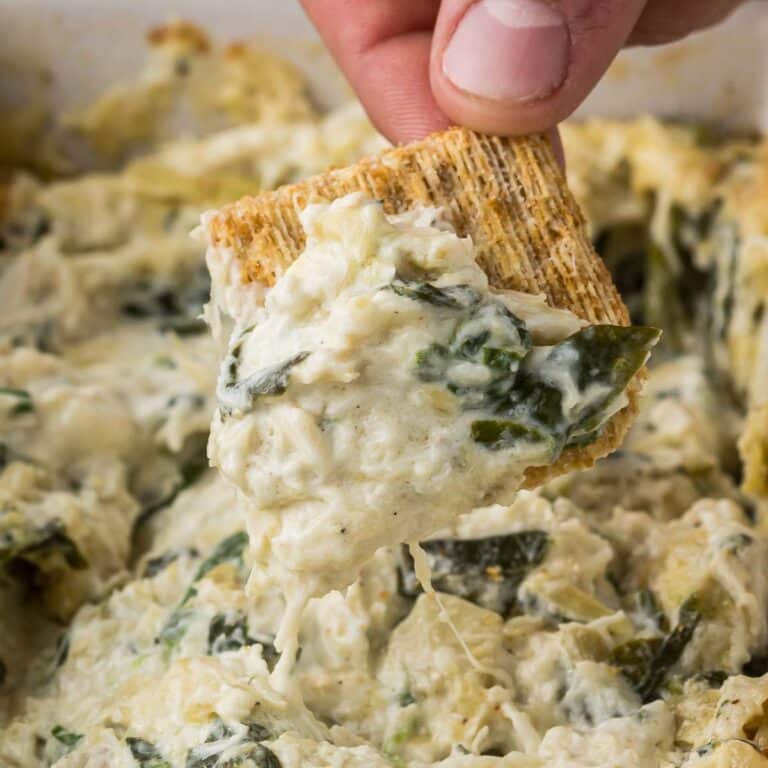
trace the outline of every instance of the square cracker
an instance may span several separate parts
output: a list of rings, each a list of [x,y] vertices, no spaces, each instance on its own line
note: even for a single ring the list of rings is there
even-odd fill
[[[207,222],[206,233],[214,257],[219,248],[235,255],[243,282],[259,281],[271,286],[304,249],[305,236],[297,214],[309,203],[330,200],[358,191],[381,202],[387,213],[400,213],[419,204],[444,208],[444,215],[459,235],[473,238],[479,263],[494,287],[546,295],[549,305],[569,310],[591,324],[629,325],[628,313],[603,262],[593,249],[583,216],[570,193],[547,140],[541,136],[514,138],[484,136],[463,128],[453,128],[410,145],[392,148],[345,168],[338,169],[253,197],[246,197],[217,211]],[[638,372],[626,391],[630,402],[608,422],[599,438],[588,446],[567,448],[553,465],[528,468],[524,486],[530,488],[564,472],[587,467],[619,446],[637,411],[637,401],[644,371]]]

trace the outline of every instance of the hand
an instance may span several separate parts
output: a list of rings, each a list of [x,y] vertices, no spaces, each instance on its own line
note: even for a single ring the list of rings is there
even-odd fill
[[[721,20],[740,4],[739,0],[396,0],[301,0],[379,131],[393,142],[407,142],[457,123],[483,132],[509,135],[550,129],[574,111],[600,79],[619,50],[625,45],[665,43]]]

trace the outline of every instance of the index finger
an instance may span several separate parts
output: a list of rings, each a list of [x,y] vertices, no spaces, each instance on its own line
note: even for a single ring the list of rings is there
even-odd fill
[[[432,132],[449,127],[452,123],[438,106],[432,94],[429,76],[429,64],[432,33],[440,4],[439,0],[302,0],[302,5],[320,33],[324,41],[356,92],[377,129],[394,143],[403,143],[419,139]]]

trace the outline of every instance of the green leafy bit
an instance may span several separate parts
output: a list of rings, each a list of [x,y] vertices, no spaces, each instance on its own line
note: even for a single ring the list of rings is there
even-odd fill
[[[523,443],[537,443],[550,444],[553,451],[555,447],[555,439],[541,430],[514,421],[502,419],[476,420],[471,425],[471,436],[474,441],[483,445],[491,450],[499,450],[512,448]]]
[[[491,449],[512,448],[516,435],[527,441],[538,432],[554,444],[553,458],[566,446],[583,443],[598,435],[616,400],[645,361],[661,332],[652,328],[596,325],[586,327],[565,340],[551,347],[534,349],[523,362],[514,386],[507,397],[496,405],[496,412],[501,418],[495,427],[483,419],[473,431],[473,437]],[[576,403],[566,401],[564,387],[575,389],[581,396]]]
[[[179,559],[181,553],[178,551],[170,550],[161,554],[146,561],[142,574],[143,578],[151,578],[161,572],[172,563]]]
[[[0,565],[5,565],[13,561],[26,561],[44,570],[64,566],[77,570],[86,568],[88,564],[78,547],[68,535],[64,526],[59,520],[52,520],[36,528],[31,524],[17,524],[9,512],[7,516],[0,514]]]
[[[185,611],[177,607],[170,615],[155,640],[156,643],[162,643],[169,650],[174,649],[181,641],[188,631],[190,621],[193,615],[193,611]]]
[[[213,655],[232,650],[237,650],[245,646],[252,645],[258,641],[248,635],[248,626],[247,617],[238,612],[228,614],[219,611],[212,619],[209,626],[208,641],[208,654]]]
[[[195,573],[194,582],[198,581],[205,577],[211,570],[223,563],[231,561],[240,560],[248,542],[247,532],[241,531],[231,535],[220,542],[215,548],[211,555],[202,562]],[[187,596],[184,601],[186,603]]]
[[[227,613],[220,612],[214,615],[209,625],[208,640],[208,655],[214,655],[228,651],[237,650],[245,646],[260,644],[262,648],[262,655],[270,671],[272,671],[280,655],[275,648],[272,640],[260,637],[254,637],[249,634],[247,617],[240,612],[234,611]]]
[[[644,363],[661,332],[653,328],[603,325],[588,326],[555,345],[534,348],[525,323],[513,314],[498,297],[484,298],[466,285],[445,288],[422,282],[411,282],[398,278],[389,286],[399,295],[454,310],[456,323],[453,335],[447,344],[435,343],[418,352],[415,361],[415,374],[420,380],[442,384],[458,397],[464,409],[486,411],[489,417],[476,420],[470,427],[473,440],[491,450],[507,450],[523,444],[538,444],[553,459],[567,446],[585,444],[595,439],[633,376]],[[574,391],[578,396],[572,403]]]
[[[416,703],[416,699],[410,690],[406,689],[398,694],[397,699],[398,704],[402,707],[405,707],[410,705]]]
[[[69,654],[70,647],[69,632],[64,632],[58,637],[54,654],[53,663],[54,668],[57,669],[65,664]]]
[[[703,672],[697,673],[694,678],[707,684],[711,688],[719,689],[729,677],[729,672],[722,670],[710,670]]]
[[[247,532],[241,531],[226,538],[219,543],[208,558],[199,565],[192,582],[184,594],[179,604],[170,615],[157,637],[156,642],[164,644],[167,648],[172,649],[179,643],[186,633],[191,615],[190,611],[183,610],[184,606],[198,593],[194,585],[202,579],[214,568],[226,562],[241,561],[243,552],[248,542]]]
[[[518,608],[518,588],[529,572],[544,561],[550,545],[549,534],[540,530],[527,530],[509,534],[469,540],[444,539],[428,541],[421,544],[429,560],[432,573],[432,584],[436,590],[458,596],[507,617]],[[414,572],[413,561],[404,548],[400,566],[400,591],[407,596],[415,596],[421,591]]]
[[[164,759],[155,745],[143,739],[135,737],[126,737],[126,743],[135,761],[140,768],[170,768],[170,763]]]
[[[0,387],[0,397],[12,398],[15,401],[10,410],[10,415],[19,415],[34,411],[34,406],[31,395],[28,390],[8,387]]]
[[[67,729],[60,725],[55,725],[51,730],[51,735],[59,742],[71,750],[82,740],[83,735],[70,731]]]
[[[480,296],[474,289],[467,285],[457,285],[445,287],[437,287],[431,283],[408,280],[397,276],[388,287],[398,295],[411,299],[424,302],[435,306],[456,309],[464,309],[480,303]]]
[[[610,656],[610,663],[621,668],[622,672],[632,685],[645,704],[658,697],[660,689],[671,669],[677,664],[701,619],[701,614],[696,596],[692,596],[683,603],[679,609],[677,625],[666,637],[636,638],[616,647]]]
[[[204,744],[193,748],[188,752],[185,768],[282,768],[280,761],[274,753],[260,742],[273,737],[268,729],[257,723],[249,723],[238,742],[234,729],[218,720],[209,733]],[[217,750],[218,742],[221,742],[221,748]]]
[[[416,357],[416,375],[423,381],[443,383],[448,389],[459,397],[465,409],[493,409],[509,395],[522,360],[531,348],[531,340],[525,324],[511,312],[501,301],[493,299],[469,306],[461,312],[453,337],[448,345],[434,344],[419,352]]]
[[[183,336],[204,333],[207,327],[200,317],[203,306],[210,296],[210,277],[208,271],[204,266],[191,272],[172,285],[142,280],[126,288],[120,310],[124,316],[134,319],[150,319],[156,322],[158,330],[163,332],[172,331]]]
[[[228,415],[235,411],[246,412],[252,408],[256,400],[262,396],[278,396],[283,394],[288,387],[290,370],[308,357],[310,352],[303,351],[293,355],[278,364],[264,368],[255,372],[241,381],[238,380],[240,361],[243,345],[252,328],[247,328],[241,334],[222,364],[217,390],[217,397],[222,414]]]

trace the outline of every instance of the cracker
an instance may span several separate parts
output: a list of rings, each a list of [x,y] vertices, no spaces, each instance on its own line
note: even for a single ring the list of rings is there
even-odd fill
[[[400,213],[419,204],[444,208],[444,216],[460,235],[473,238],[479,263],[494,287],[545,295],[550,305],[569,310],[591,324],[629,325],[628,313],[603,262],[593,249],[583,216],[570,193],[549,144],[542,135],[514,138],[484,136],[463,128],[453,128],[406,146],[393,148],[345,168],[335,170],[253,197],[246,197],[217,211],[207,222],[207,236],[213,249],[227,249],[239,261],[242,280],[272,285],[304,249],[305,238],[298,214],[308,203],[331,200],[357,191],[380,201],[387,213]],[[645,373],[641,370],[627,388],[628,404],[609,421],[599,438],[588,446],[566,449],[553,465],[527,469],[524,487],[534,488],[553,476],[589,466],[618,447],[636,415],[640,384]]]

